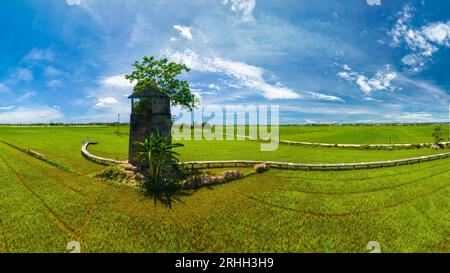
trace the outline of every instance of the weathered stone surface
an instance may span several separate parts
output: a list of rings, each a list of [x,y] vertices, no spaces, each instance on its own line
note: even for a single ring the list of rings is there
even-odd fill
[[[146,90],[130,96],[132,100],[132,111],[130,119],[130,131],[129,154],[129,162],[134,165],[139,166],[140,162],[136,158],[136,154],[140,152],[139,147],[134,144],[137,142],[142,142],[157,131],[163,136],[168,136],[171,132],[172,123],[170,109],[170,102],[169,97],[165,94],[155,90]]]
[[[256,164],[254,167],[254,171],[257,173],[262,173],[267,171],[271,169],[270,168],[267,164],[263,163],[261,164]]]
[[[222,176],[218,177],[206,174],[196,175],[190,178],[183,181],[183,188],[188,189],[195,189],[207,186],[211,186],[220,184],[229,183],[229,182],[243,178],[244,176],[242,173],[236,170],[229,170],[231,171],[226,171],[222,173]]]
[[[136,172],[138,169],[137,167],[131,164],[126,164],[125,166],[125,170],[128,171]]]
[[[46,157],[42,154],[38,152],[32,150],[28,150],[28,153],[32,156],[36,157],[37,158],[43,158]]]

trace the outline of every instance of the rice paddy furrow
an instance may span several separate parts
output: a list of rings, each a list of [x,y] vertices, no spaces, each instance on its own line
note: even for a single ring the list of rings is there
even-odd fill
[[[398,184],[391,186],[384,187],[361,191],[339,192],[327,192],[313,191],[309,191],[287,188],[282,189],[280,190],[290,191],[308,194],[319,195],[328,195],[332,196],[347,195],[354,195],[368,193],[374,193],[399,188],[410,185],[413,185],[419,182],[423,182],[424,180],[429,179],[440,176],[450,173],[450,169],[446,170],[447,171],[432,174],[427,176],[418,178],[416,179],[410,180],[407,182]]]
[[[45,208],[48,212],[49,217],[53,220],[55,224],[71,236],[72,238],[77,239],[78,237],[74,229],[71,228],[68,224],[64,222],[58,214],[46,203],[44,199],[40,196],[30,187],[26,181],[26,178],[19,172],[14,169],[8,162],[1,153],[0,158],[4,163],[15,175],[18,179],[19,183],[41,203]]]
[[[440,187],[429,192],[412,198],[406,199],[396,203],[367,210],[361,211],[356,211],[340,213],[322,213],[311,211],[305,211],[276,204],[265,200],[262,200],[256,197],[250,195],[240,194],[243,196],[252,200],[259,202],[268,206],[289,211],[297,212],[297,213],[319,217],[339,217],[356,216],[370,213],[377,212],[388,209],[393,208],[413,202],[444,189],[450,186],[449,184],[444,186]]]

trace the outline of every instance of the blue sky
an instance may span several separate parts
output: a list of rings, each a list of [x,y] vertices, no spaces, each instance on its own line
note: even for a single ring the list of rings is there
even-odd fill
[[[123,75],[131,71],[133,62],[145,56],[167,57],[172,60],[185,63],[192,68],[192,72],[184,77],[190,82],[193,91],[202,95],[204,104],[234,105],[267,104],[280,105],[281,123],[364,122],[413,122],[448,121],[448,107],[450,92],[450,2],[446,0],[389,1],[385,0],[350,0],[342,1],[320,0],[172,0],[9,0],[0,2],[0,123],[115,121],[118,113],[125,117],[129,114],[129,102],[126,96],[132,92],[132,85],[123,79]]]

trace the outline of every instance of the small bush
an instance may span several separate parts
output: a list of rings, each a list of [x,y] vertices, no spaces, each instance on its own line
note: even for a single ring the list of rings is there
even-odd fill
[[[125,182],[130,176],[121,168],[117,166],[111,166],[104,169],[104,170],[99,173],[95,175],[96,177],[109,182],[113,182],[121,184]]]

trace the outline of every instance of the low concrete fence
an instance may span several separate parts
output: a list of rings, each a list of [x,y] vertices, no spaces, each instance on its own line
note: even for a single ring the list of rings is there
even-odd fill
[[[228,161],[202,161],[188,162],[180,163],[187,169],[193,170],[198,169],[220,168],[235,167],[233,168],[244,167],[252,167],[256,164],[264,163],[268,165],[272,168],[291,170],[305,170],[309,171],[322,170],[346,170],[367,169],[376,168],[393,167],[403,165],[410,165],[435,160],[442,159],[450,157],[450,153],[443,153],[434,155],[405,159],[385,161],[373,162],[351,163],[321,164],[313,164],[297,163],[285,162],[263,161],[236,160]]]
[[[192,170],[200,169],[223,168],[253,167],[254,165],[263,163],[275,169],[298,170],[316,171],[317,170],[351,170],[376,168],[393,167],[403,165],[409,165],[436,160],[442,159],[450,157],[450,152],[444,153],[426,156],[404,159],[385,161],[372,162],[352,163],[317,164],[296,163],[288,162],[263,161],[241,160],[209,161],[200,161],[184,162],[180,163],[185,169]],[[98,163],[107,165],[114,164],[127,164],[129,161],[121,161],[95,156],[87,151],[88,146],[98,144],[95,142],[85,142],[81,149],[82,154],[87,158]]]
[[[115,164],[126,164],[129,162],[127,161],[120,161],[102,157],[96,156],[90,153],[87,149],[89,145],[95,145],[99,143],[95,142],[85,142],[82,147],[81,150],[82,153],[84,157],[88,158],[88,159],[98,163],[106,165]]]
[[[290,145],[306,146],[321,147],[327,147],[350,148],[363,148],[367,147],[372,148],[402,148],[423,147],[428,147],[433,145],[435,143],[428,143],[406,144],[348,144],[341,144],[323,143],[307,142],[301,141],[279,140],[279,144]],[[251,141],[266,142],[270,141],[267,139],[260,139],[253,137],[248,136],[236,135],[237,139],[243,139]],[[442,142],[439,144],[443,147],[450,148],[450,142]],[[231,137],[233,135],[226,135]]]

